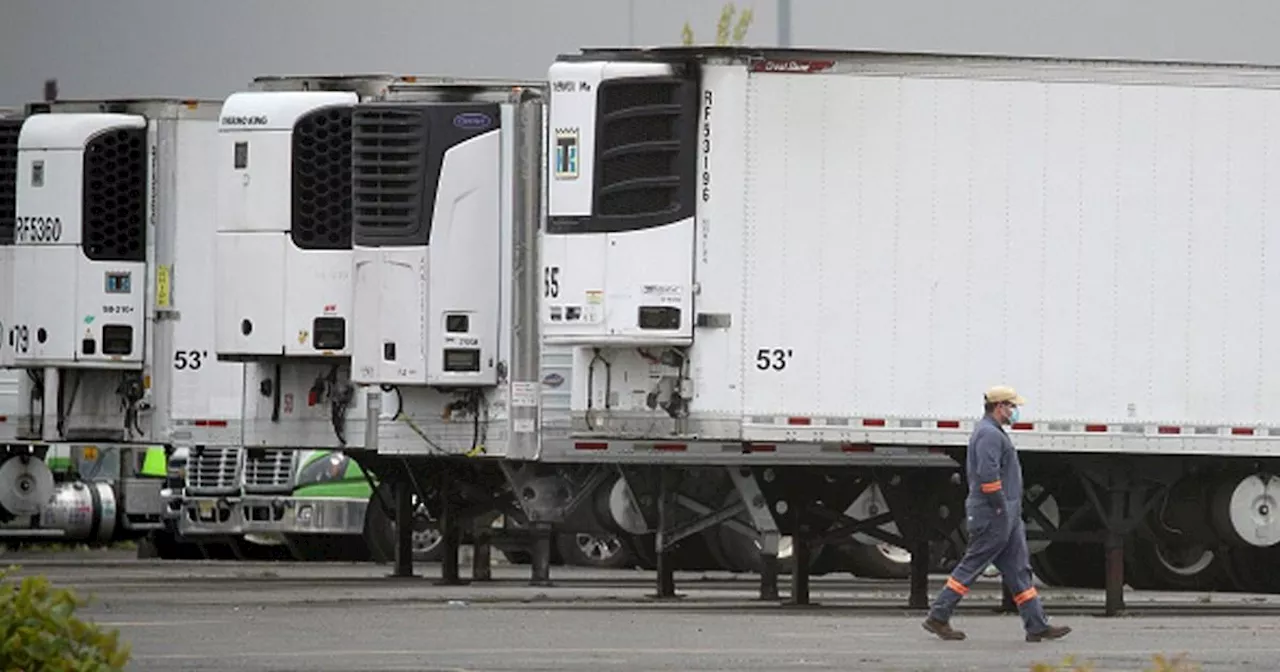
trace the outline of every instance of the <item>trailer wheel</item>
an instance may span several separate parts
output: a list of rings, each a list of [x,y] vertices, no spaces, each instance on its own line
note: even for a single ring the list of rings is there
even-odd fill
[[[1240,592],[1263,593],[1280,593],[1280,575],[1276,574],[1274,568],[1280,561],[1280,546],[1262,547],[1245,546],[1227,548],[1220,550],[1224,559],[1224,575],[1220,588]]]
[[[366,509],[363,533],[365,543],[374,562],[389,563],[394,561],[396,544],[396,525],[393,517],[384,510],[380,503],[380,498],[389,503],[394,502],[394,490],[388,481],[378,485],[378,490],[371,498]],[[434,519],[415,493],[413,499],[415,509],[413,539],[413,559],[417,562],[438,562],[443,556],[442,536]]]
[[[624,539],[629,547],[636,566],[644,571],[652,571],[657,569],[656,556],[654,547],[655,539],[655,534],[644,534],[640,535],[626,535]]]
[[[1105,587],[1105,556],[1101,543],[1086,543],[1057,541],[1047,546],[1042,552],[1032,555],[1030,564],[1034,573],[1047,585],[1061,587],[1099,589]]]
[[[1126,540],[1125,566],[1127,583],[1136,590],[1209,590],[1221,584],[1226,566],[1221,555],[1208,547],[1200,544],[1173,544],[1136,537],[1132,537]]]
[[[849,568],[850,573],[861,578],[884,579],[902,579],[909,578],[911,573],[911,554],[906,550],[887,543],[869,544],[855,542],[838,545],[836,549],[842,560],[841,565]]]
[[[624,568],[634,565],[630,546],[619,535],[603,533],[599,534],[562,532],[557,535],[556,543],[564,564],[597,568]]]

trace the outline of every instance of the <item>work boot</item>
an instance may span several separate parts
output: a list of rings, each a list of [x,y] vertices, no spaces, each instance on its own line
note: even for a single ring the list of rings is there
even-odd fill
[[[951,627],[948,622],[940,621],[930,617],[922,623],[922,627],[927,631],[932,633],[944,640],[963,640],[966,636],[963,631],[956,630]]]
[[[1046,630],[1034,633],[1028,632],[1026,635],[1026,642],[1036,642],[1059,639],[1071,632],[1071,628],[1067,626],[1054,626],[1050,625]]]

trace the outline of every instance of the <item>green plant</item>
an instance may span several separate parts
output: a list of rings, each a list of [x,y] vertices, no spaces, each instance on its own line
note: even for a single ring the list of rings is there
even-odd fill
[[[1032,665],[1031,672],[1092,672],[1094,668],[1091,664],[1078,662],[1073,654],[1063,659],[1060,664],[1042,663],[1036,663]]]
[[[1146,668],[1145,672],[1199,672],[1199,665],[1189,662],[1185,653],[1168,659],[1162,654],[1155,654],[1152,659],[1153,667]],[[1088,663],[1077,662],[1075,656],[1067,656],[1060,664],[1044,663],[1036,663],[1031,666],[1031,672],[1091,672],[1095,669],[1092,664]]]
[[[9,576],[17,567],[12,566],[0,572],[0,661],[6,671],[31,672],[115,672],[123,669],[130,659],[130,645],[119,641],[119,633],[115,630],[106,631],[91,623],[87,623],[75,617],[74,611],[88,603],[69,589],[54,587],[44,575],[23,577],[19,582]]]
[[[717,26],[715,44],[717,46],[725,46],[729,44],[742,45],[754,17],[753,9],[749,7],[738,13],[737,7],[732,1],[723,6]],[[682,45],[689,46],[694,44],[694,33],[690,23],[686,21],[682,29]],[[739,15],[735,26],[733,19],[735,14]]]

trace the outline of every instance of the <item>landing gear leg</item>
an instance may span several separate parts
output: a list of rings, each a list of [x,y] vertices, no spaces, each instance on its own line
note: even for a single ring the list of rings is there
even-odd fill
[[[413,537],[414,525],[413,492],[411,483],[406,479],[396,480],[395,487],[395,510],[396,530],[395,565],[392,576],[402,578],[413,577]]]
[[[812,536],[806,513],[807,502],[796,501],[792,503],[793,529],[794,530],[792,551],[793,563],[791,578],[792,587],[789,604],[793,606],[810,606],[810,566],[811,554],[810,543]]]
[[[453,500],[453,491],[450,474],[444,469],[439,469],[437,485],[440,496],[440,527],[443,547],[442,578],[436,583],[443,586],[464,585],[470,582],[461,578],[460,571],[459,555],[461,543],[461,526]]]
[[[657,502],[658,524],[655,539],[655,548],[657,559],[657,582],[656,599],[672,599],[677,597],[674,579],[674,563],[668,541],[668,536],[673,525],[671,482],[672,475],[669,469],[658,467],[658,476],[659,490]]]
[[[473,537],[473,550],[472,577],[473,581],[492,581],[491,568],[491,548],[492,528],[488,523],[488,519],[483,519],[474,526]]]
[[[759,599],[763,601],[776,601],[780,599],[779,590],[779,561],[778,554],[779,550],[780,534],[775,531],[762,533],[762,545],[761,554],[762,568],[760,586]]]
[[[535,537],[532,554],[531,573],[531,586],[552,586],[550,574],[551,541],[552,533],[550,524],[543,522],[534,523]]]
[[[925,609],[929,608],[928,583],[928,578],[930,562],[930,546],[928,540],[918,540],[912,545],[910,575],[910,589],[908,601],[908,607],[912,609]]]

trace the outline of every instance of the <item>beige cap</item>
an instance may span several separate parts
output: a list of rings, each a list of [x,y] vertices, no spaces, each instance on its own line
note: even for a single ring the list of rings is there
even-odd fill
[[[1024,405],[1027,401],[1017,393],[1012,387],[1004,386],[996,386],[988,389],[984,396],[985,401],[989,403],[997,403],[1010,402],[1016,405]]]

